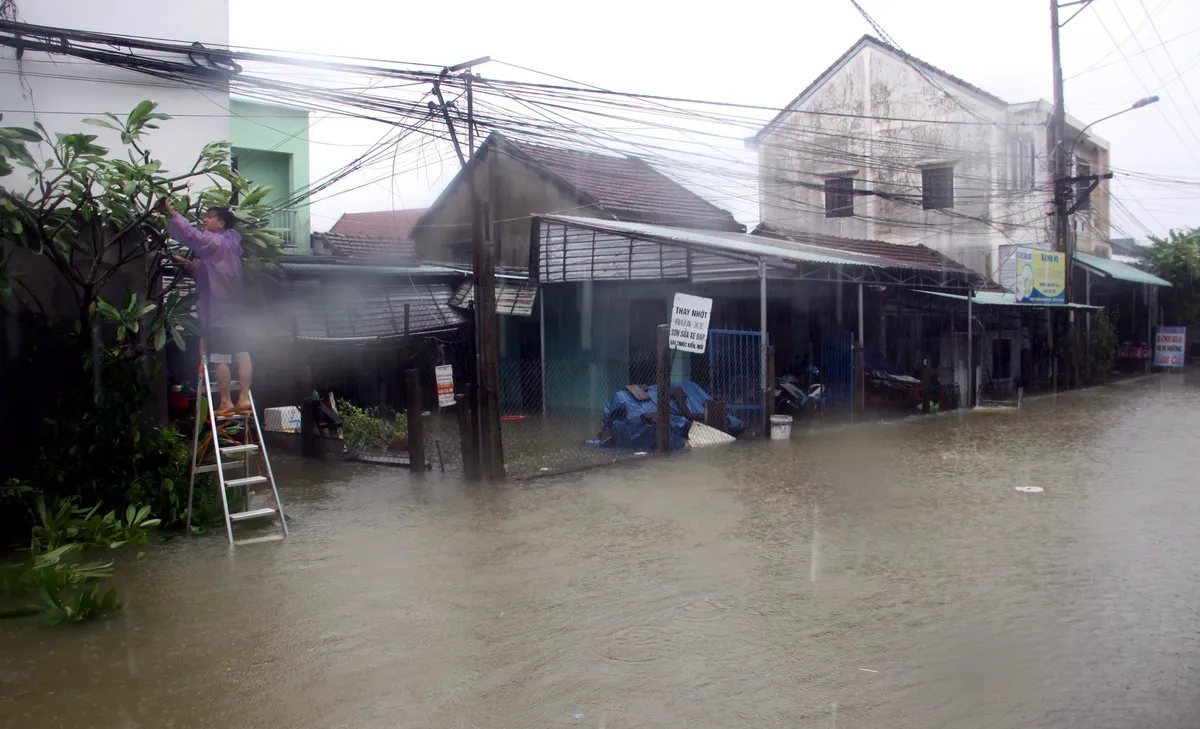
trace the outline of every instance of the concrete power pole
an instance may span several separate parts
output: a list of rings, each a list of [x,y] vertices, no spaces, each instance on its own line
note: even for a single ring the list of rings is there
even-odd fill
[[[1069,240],[1070,236],[1068,208],[1069,187],[1065,181],[1068,177],[1068,152],[1065,148],[1066,129],[1060,42],[1059,0],[1050,0],[1051,22],[1051,44],[1053,75],[1053,109],[1049,132],[1052,195],[1054,208],[1054,250],[1063,253],[1065,259],[1065,277],[1066,297],[1070,299],[1070,277],[1073,253]],[[1058,386],[1057,347],[1051,347],[1053,388],[1056,393]],[[1048,320],[1050,328],[1055,327],[1052,311]],[[1052,342],[1059,343],[1063,340],[1052,335]],[[1067,337],[1068,346],[1073,346],[1072,337]]]

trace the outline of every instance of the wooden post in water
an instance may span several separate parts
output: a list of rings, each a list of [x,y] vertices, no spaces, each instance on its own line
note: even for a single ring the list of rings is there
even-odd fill
[[[658,325],[656,346],[657,358],[657,371],[656,450],[660,453],[667,453],[670,449],[670,401],[671,393],[669,337],[669,325]]]
[[[424,473],[426,465],[424,434],[424,426],[421,416],[421,399],[419,373],[418,369],[412,368],[405,372],[408,440],[410,468],[416,473]]]
[[[460,445],[463,461],[464,477],[469,481],[476,481],[480,479],[480,466],[476,446],[478,442],[477,433],[472,414],[472,384],[466,383],[463,387],[463,392],[455,396],[460,439]]]

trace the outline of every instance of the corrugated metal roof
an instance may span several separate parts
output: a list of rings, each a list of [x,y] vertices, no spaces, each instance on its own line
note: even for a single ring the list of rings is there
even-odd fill
[[[450,284],[365,284],[361,282],[325,281],[301,282],[294,285],[289,297],[289,304],[294,315],[297,339],[335,341],[368,341],[450,329],[466,322],[467,318],[448,305],[452,292]],[[407,329],[405,325],[405,304],[408,308]]]
[[[363,275],[398,275],[402,276],[423,275],[433,275],[452,276],[461,274],[460,270],[447,267],[422,264],[407,266],[393,266],[358,263],[313,261],[309,256],[293,256],[297,261],[285,260],[293,257],[281,257],[280,266],[285,272],[306,273],[355,273]]]
[[[537,291],[537,285],[518,285],[500,282],[495,287],[496,307],[497,314],[524,316],[531,316],[536,299]],[[466,280],[461,283],[448,304],[457,308],[470,309],[474,301],[474,285],[472,281]]]
[[[979,305],[1004,306],[1009,306],[1031,308],[1061,308],[1084,309],[1101,309],[1104,307],[1073,303],[1061,305],[1055,305],[1020,303],[1016,302],[1014,294],[989,291],[976,291],[972,297],[972,303]],[[968,298],[964,295],[922,290],[917,290],[921,293],[965,302]]]
[[[638,247],[627,239],[632,236],[645,241],[672,244],[749,260],[762,258],[793,263],[815,263],[839,265],[880,267],[884,262],[880,257],[867,254],[833,251],[814,246],[739,233],[695,230],[620,221],[609,221],[548,214],[541,219],[593,231],[614,233],[626,237],[623,247],[630,248],[636,255]],[[609,250],[607,245],[604,250],[587,251],[598,267],[607,262],[606,255],[623,265],[630,263],[630,254],[617,250]],[[687,262],[681,251],[673,267],[682,267],[682,275],[686,278]],[[543,246],[543,266],[563,265],[563,261],[545,260],[547,252]],[[656,269],[654,278],[668,278],[672,276],[659,276]]]
[[[1153,285],[1171,287],[1171,283],[1139,268],[1122,262],[1107,258],[1102,258],[1088,253],[1077,251],[1074,255],[1075,261],[1108,277],[1123,281]]]

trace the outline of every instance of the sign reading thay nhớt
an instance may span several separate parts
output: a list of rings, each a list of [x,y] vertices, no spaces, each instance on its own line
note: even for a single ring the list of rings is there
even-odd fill
[[[669,348],[682,351],[701,354],[705,352],[712,305],[712,299],[677,293],[674,298],[669,331]]]
[[[1186,327],[1178,326],[1160,326],[1157,330],[1155,343],[1154,360],[1154,365],[1164,367],[1183,367],[1185,358]]]

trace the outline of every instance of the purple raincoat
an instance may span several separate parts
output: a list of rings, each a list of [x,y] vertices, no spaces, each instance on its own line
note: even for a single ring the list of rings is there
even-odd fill
[[[236,230],[228,229],[219,234],[195,229],[180,213],[172,213],[166,230],[170,236],[195,252],[197,257],[194,273],[199,298],[197,309],[199,321],[207,329],[236,325],[240,317],[240,309],[243,298],[242,237]]]

